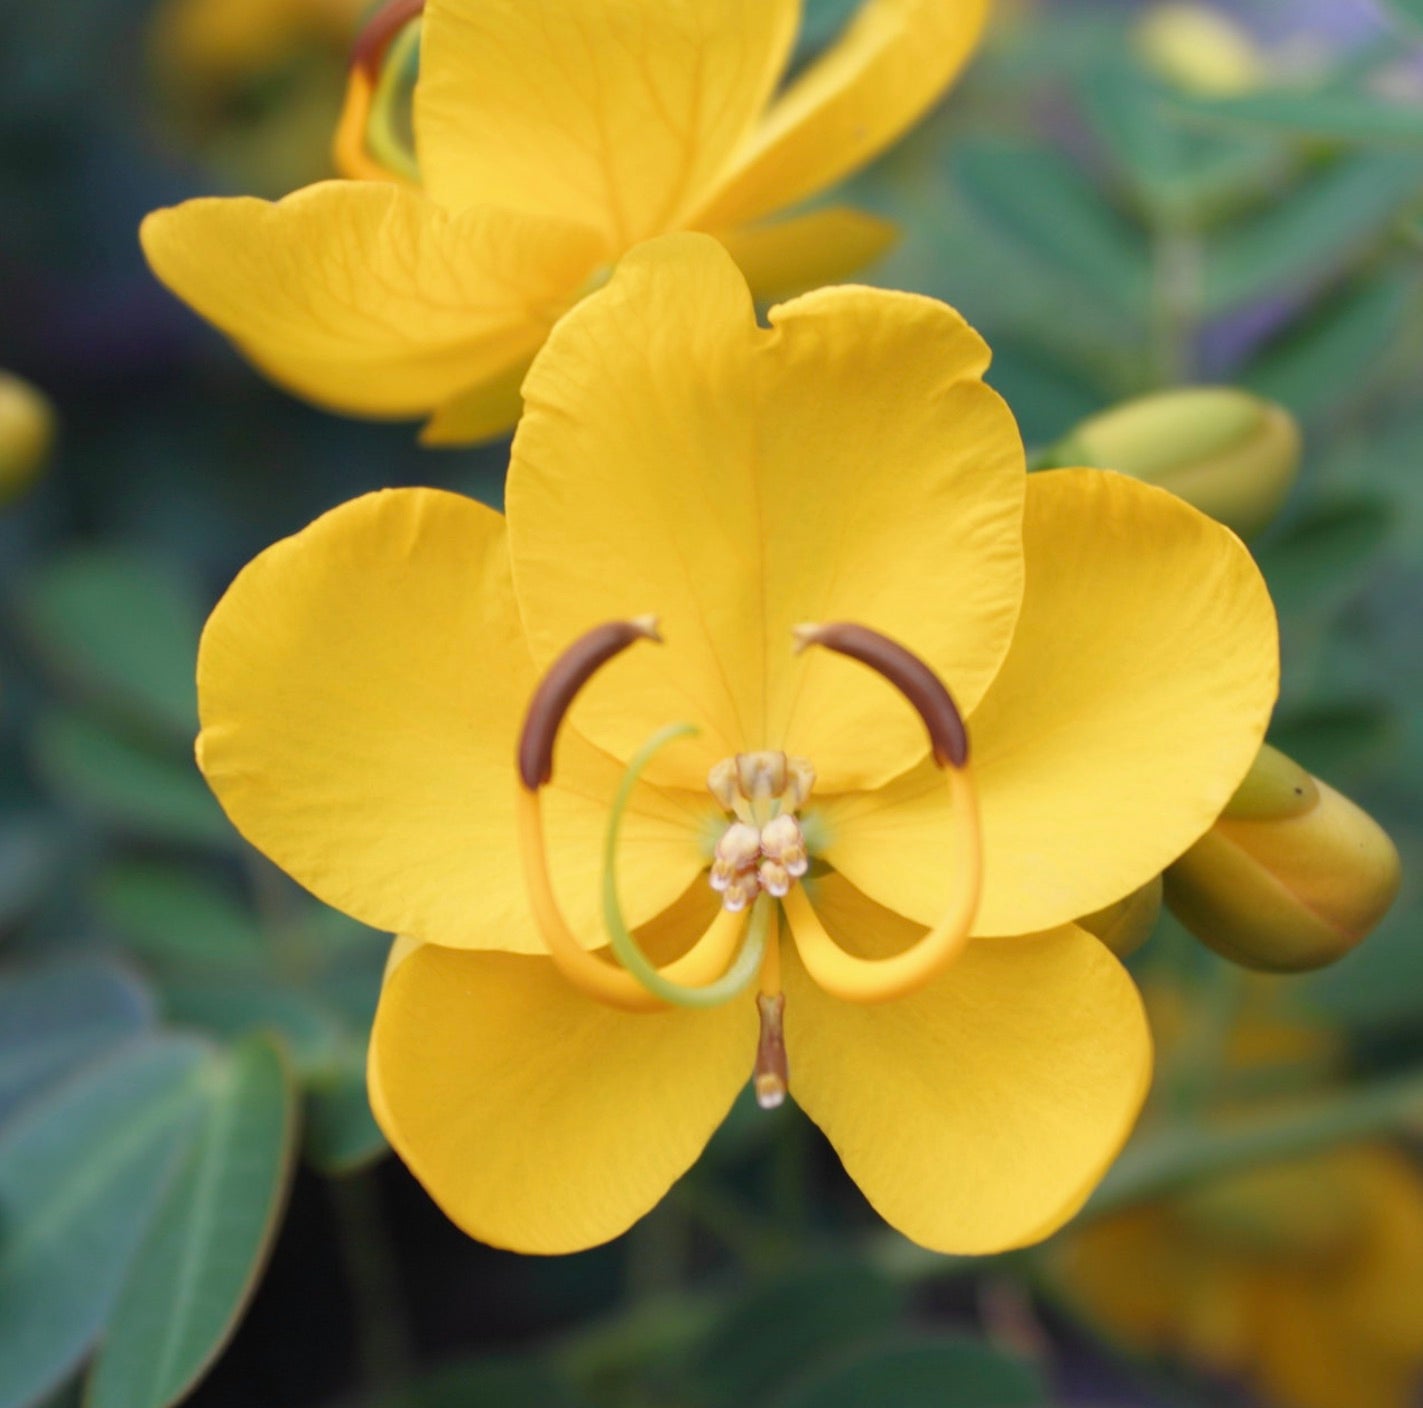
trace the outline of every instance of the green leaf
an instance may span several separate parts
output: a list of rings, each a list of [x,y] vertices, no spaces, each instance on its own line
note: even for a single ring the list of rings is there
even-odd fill
[[[175,979],[161,984],[164,1012],[175,1023],[199,1027],[229,1041],[264,1032],[278,1036],[285,1042],[295,1068],[303,1082],[326,1076],[338,1068],[347,1037],[338,1018],[310,993],[263,979],[228,976],[203,979]]]
[[[1093,128],[1137,200],[1155,223],[1195,227],[1234,215],[1260,201],[1261,194],[1289,170],[1290,158],[1275,141],[1219,138],[1210,133],[1184,128],[1170,104],[1171,90],[1122,56],[1102,58],[1079,82],[1078,95]]]
[[[280,1052],[270,1041],[258,1038],[230,1052],[211,1068],[204,1082],[205,1110],[201,1127],[172,1188],[158,1210],[123,1287],[89,1382],[88,1408],[165,1408],[181,1399],[201,1377],[233,1333],[269,1251],[290,1177],[295,1136],[295,1091]]]
[[[1144,245],[1136,231],[1120,218],[1066,157],[1055,151],[1005,140],[979,139],[961,144],[955,163],[962,192],[998,236],[1053,268],[1126,317],[1142,318],[1146,309],[1151,278]]]
[[[309,1162],[322,1173],[337,1175],[352,1172],[386,1153],[389,1147],[372,1113],[367,1092],[365,1047],[351,1047],[333,1072],[313,1079],[308,1086],[303,1151]]]
[[[1423,0],[1388,0],[1388,5],[1396,16],[1416,32],[1423,33]]]
[[[1406,325],[1410,304],[1416,298],[1418,283],[1412,272],[1392,270],[1356,283],[1265,347],[1241,378],[1248,388],[1285,405],[1297,416],[1312,420],[1327,416],[1343,404],[1369,389],[1371,374],[1397,342]]]
[[[135,863],[111,866],[99,878],[94,899],[100,916],[144,959],[165,967],[254,973],[265,967],[267,956],[261,930],[253,915],[219,886],[189,870],[169,864]]]
[[[365,1408],[562,1408],[585,1408],[586,1402],[542,1364],[532,1359],[501,1357],[442,1367],[402,1385],[398,1391],[367,1400]]]
[[[1047,1408],[1050,1393],[1040,1373],[1031,1365],[967,1337],[914,1336],[876,1344],[818,1367],[774,1400],[774,1408],[863,1408],[872,1404],[892,1405],[896,1408]]]
[[[54,671],[97,705],[186,744],[196,729],[194,669],[201,619],[193,586],[177,568],[147,555],[116,548],[77,550],[47,561],[31,578],[19,598],[20,618],[35,651]]]
[[[155,1009],[150,993],[132,976],[106,962],[81,960],[12,976],[0,984],[0,1121],[24,1102],[98,1056],[151,1026]]]
[[[109,732],[84,716],[66,711],[44,715],[36,731],[34,758],[44,781],[58,797],[85,813],[133,838],[182,845],[200,845],[232,849],[239,843],[237,837],[190,760],[177,762]]]
[[[199,1076],[208,1048],[193,1039],[155,1036],[143,1039],[65,1084],[49,1098],[30,1105],[0,1133],[0,1377],[0,1408],[20,1408],[56,1386],[89,1350],[108,1317],[134,1255],[191,1133],[200,1106]]]
[[[1271,724],[1269,742],[1288,754],[1314,773],[1327,779],[1345,774],[1369,759],[1383,754],[1395,736],[1395,721],[1388,707],[1371,699],[1322,703],[1282,715]]]
[[[1423,107],[1385,101],[1360,92],[1330,90],[1313,91],[1277,90],[1230,98],[1177,98],[1174,105],[1189,120],[1227,129],[1263,130],[1290,137],[1353,144],[1423,146]]]
[[[60,859],[60,843],[54,827],[38,817],[13,816],[0,823],[0,930],[21,923],[41,900],[49,887]]]
[[[1316,505],[1292,525],[1287,534],[1258,551],[1258,561],[1281,611],[1309,610],[1352,589],[1373,562],[1393,523],[1393,511],[1388,501],[1371,497],[1361,497]]]
[[[756,1289],[722,1315],[696,1357],[696,1381],[704,1385],[713,1403],[731,1408],[759,1402],[819,1356],[843,1349],[847,1343],[871,1339],[888,1330],[905,1310],[905,1292],[862,1261],[838,1260],[800,1268]]]
[[[1423,157],[1396,153],[1366,153],[1338,160],[1256,215],[1204,242],[1203,313],[1213,317],[1267,298],[1295,293],[1333,278],[1364,257],[1387,236],[1389,227],[1423,191]]]

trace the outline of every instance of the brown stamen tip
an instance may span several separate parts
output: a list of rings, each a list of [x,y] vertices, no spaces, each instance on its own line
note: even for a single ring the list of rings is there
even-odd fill
[[[517,765],[522,785],[532,792],[548,782],[552,775],[554,745],[560,726],[579,691],[603,665],[642,638],[660,642],[656,616],[644,615],[627,620],[605,623],[585,633],[558,657],[538,685],[528,706],[517,749]]]
[[[968,760],[968,739],[962,716],[944,684],[922,660],[900,644],[870,628],[849,621],[797,627],[793,631],[796,652],[816,644],[867,665],[895,686],[918,712],[928,732],[935,761],[942,767],[962,768]]]
[[[784,1103],[788,1091],[789,1075],[783,1028],[785,998],[783,992],[770,996],[761,993],[757,996],[760,1030],[753,1077],[753,1086],[758,1105],[765,1110],[775,1109]]]
[[[425,0],[392,0],[373,14],[358,36],[350,57],[350,67],[362,69],[374,82],[378,77],[387,51],[396,37],[405,26],[423,13]]]

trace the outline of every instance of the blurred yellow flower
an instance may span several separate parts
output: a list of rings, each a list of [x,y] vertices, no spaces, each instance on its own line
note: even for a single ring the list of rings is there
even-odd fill
[[[368,0],[168,0],[157,10],[154,32],[159,61],[166,73],[194,84],[229,84],[279,67],[294,52],[311,43],[346,49],[354,39],[360,17],[368,7]]]
[[[1209,1374],[1247,1380],[1282,1408],[1409,1408],[1423,1368],[1423,1182],[1410,1158],[1386,1145],[1356,1147],[1231,1177],[1163,1203],[1123,1213],[1074,1233],[1064,1249],[1061,1272],[1074,1297],[1109,1332],[1140,1351],[1176,1357]]]
[[[831,281],[881,253],[893,232],[884,222],[843,206],[767,221],[846,177],[895,140],[938,98],[967,60],[983,27],[988,0],[868,0],[838,43],[777,94],[798,25],[800,0],[428,0],[413,113],[419,177],[319,182],[275,204],[252,199],[203,199],[148,216],[141,237],[157,277],[229,336],[265,373],[298,394],[335,410],[376,418],[428,416],[427,443],[463,443],[503,431],[517,418],[521,377],[556,317],[605,278],[608,267],[636,242],[668,231],[700,229],[722,237],[762,295]],[[414,8],[397,0],[396,18]]]
[[[27,491],[42,472],[52,451],[56,434],[55,414],[49,399],[31,383],[8,372],[0,371],[0,507],[16,499]]]
[[[1264,63],[1251,34],[1226,10],[1219,6],[1186,2],[1161,3],[1147,7],[1133,26],[1132,39],[1136,49],[1149,66],[1180,89],[1205,96],[1237,96],[1260,86],[1264,73]]]
[[[1149,1039],[1137,991],[1110,951],[1072,921],[1143,887],[1210,825],[1254,759],[1276,690],[1276,623],[1260,574],[1235,536],[1162,490],[1105,471],[1065,469],[1028,476],[1013,417],[984,381],[988,348],[952,309],[922,297],[854,288],[823,290],[777,307],[759,327],[746,281],[715,240],[687,233],[645,243],[555,329],[530,372],[507,485],[507,518],[464,497],[421,489],[372,494],[335,510],[250,563],[213,613],[200,652],[201,768],[245,837],[329,903],[399,935],[372,1038],[371,1098],[391,1142],[450,1216],[475,1237],[522,1251],[565,1252],[614,1237],[655,1204],[695,1158],[753,1071],[763,1104],[794,1095],[884,1218],[917,1242],[946,1252],[985,1253],[1042,1238],[1077,1210],[1127,1137],[1149,1080]],[[610,837],[608,802],[650,730],[678,718],[699,732],[655,758]],[[652,631],[643,611],[658,611],[668,644],[625,648]],[[622,902],[637,939],[619,938]]]

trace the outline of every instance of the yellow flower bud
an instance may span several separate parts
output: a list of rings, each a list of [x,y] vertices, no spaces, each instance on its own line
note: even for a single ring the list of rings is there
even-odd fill
[[[1264,68],[1252,37],[1226,13],[1211,6],[1189,3],[1168,3],[1150,7],[1135,26],[1132,37],[1135,50],[1148,67],[1181,90],[1203,96],[1223,97],[1243,94],[1260,85]]]
[[[1121,959],[1135,952],[1150,936],[1158,919],[1162,902],[1162,881],[1160,876],[1111,905],[1077,920],[1079,926],[1091,932]]]
[[[47,398],[29,383],[9,373],[0,372],[0,505],[13,500],[29,488],[47,459],[54,439],[55,423],[53,411]]]
[[[1400,858],[1390,838],[1366,812],[1268,745],[1214,827],[1165,873],[1165,901],[1184,925],[1217,953],[1245,967],[1270,972],[1299,972],[1321,967],[1347,954],[1379,922],[1396,896],[1400,881]]]
[[[1175,389],[1134,399],[1084,420],[1051,453],[1052,462],[1113,469],[1167,489],[1247,538],[1273,520],[1295,480],[1301,456],[1301,437],[1295,422],[1281,406],[1243,391],[1224,386]]]

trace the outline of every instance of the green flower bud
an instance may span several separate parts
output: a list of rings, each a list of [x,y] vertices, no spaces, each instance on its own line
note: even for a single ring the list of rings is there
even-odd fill
[[[1368,934],[1391,906],[1400,884],[1400,858],[1390,838],[1366,812],[1268,745],[1214,827],[1165,873],[1165,895],[1168,906],[1191,932],[1221,955],[1245,967],[1268,972],[1301,972],[1328,965],[1346,954]]]
[[[54,414],[47,398],[29,383],[11,374],[0,372],[0,505],[17,498],[31,485],[47,459],[54,440],[55,428]]]
[[[1150,936],[1158,920],[1162,902],[1163,881],[1160,876],[1111,905],[1077,920],[1078,925],[1092,933],[1120,958],[1125,958],[1140,948]]]
[[[1168,3],[1151,6],[1140,16],[1131,33],[1132,46],[1149,68],[1183,91],[1213,97],[1236,96],[1260,86],[1265,76],[1265,66],[1249,32],[1218,7],[1192,3]]]
[[[1052,464],[1110,468],[1167,489],[1247,538],[1274,519],[1295,480],[1301,456],[1301,437],[1295,422],[1280,405],[1228,387],[1197,387],[1167,391],[1133,399],[1083,421],[1049,452]]]

